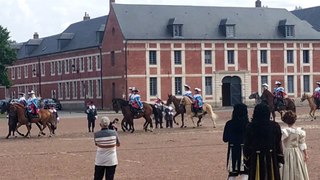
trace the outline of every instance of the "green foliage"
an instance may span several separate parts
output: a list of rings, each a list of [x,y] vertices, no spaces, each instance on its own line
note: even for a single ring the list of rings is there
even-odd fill
[[[17,57],[16,52],[16,50],[12,48],[12,44],[13,42],[9,40],[10,36],[9,35],[9,31],[5,28],[3,28],[0,24],[0,85],[8,87],[11,85],[10,78],[8,77],[7,66],[13,65]]]

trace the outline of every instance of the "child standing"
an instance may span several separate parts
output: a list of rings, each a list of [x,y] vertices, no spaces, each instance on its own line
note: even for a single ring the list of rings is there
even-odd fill
[[[297,117],[295,113],[291,111],[287,111],[283,116],[283,120],[288,126],[282,130],[282,139],[284,147],[284,157],[285,163],[282,169],[282,180],[309,180],[309,178],[306,164],[307,158],[308,160],[307,147],[305,142],[306,132],[300,128],[294,126]]]

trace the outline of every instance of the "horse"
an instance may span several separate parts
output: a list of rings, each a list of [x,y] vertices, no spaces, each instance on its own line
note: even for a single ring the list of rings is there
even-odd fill
[[[153,110],[150,104],[143,102],[143,113],[140,113],[139,116],[135,117],[133,113],[131,112],[131,108],[128,102],[128,101],[125,100],[120,98],[116,98],[112,99],[113,110],[117,113],[121,110],[124,117],[121,123],[122,129],[125,133],[125,123],[128,123],[130,127],[131,133],[133,133],[135,129],[134,128],[133,119],[138,119],[142,117],[145,119],[145,123],[144,123],[143,127],[145,131],[153,131],[148,129],[148,125],[150,125],[150,128],[153,128],[151,116],[153,112]]]
[[[312,119],[310,120],[312,121],[316,119],[315,112],[317,110],[317,106],[315,102],[313,97],[312,96],[305,93],[304,93],[301,98],[301,102],[305,101],[306,100],[307,100],[309,104],[310,110],[309,114]]]
[[[217,116],[213,111],[213,109],[211,105],[207,103],[204,103],[202,109],[203,107],[203,113],[198,115],[197,113],[197,115],[193,112],[192,111],[193,102],[192,101],[189,97],[184,96],[181,100],[181,104],[185,106],[187,116],[192,120],[194,128],[195,128],[195,124],[193,120],[194,115],[195,116],[199,117],[200,116],[202,117],[204,115],[209,114],[210,118],[211,119],[213,124],[213,128],[216,128],[216,124],[215,119],[216,121]],[[201,121],[199,120],[198,119],[197,126],[199,126]]]
[[[294,112],[296,112],[296,108],[295,104],[293,100],[289,98],[284,98],[284,102],[285,104],[286,105],[282,106],[276,110],[274,102],[274,96],[270,91],[266,90],[265,90],[261,97],[260,97],[258,92],[253,92],[249,97],[249,99],[254,99],[256,100],[256,104],[263,103],[264,103],[267,105],[268,105],[270,113],[272,114],[273,121],[275,121],[276,116],[275,111],[277,111],[281,114],[281,120],[282,118],[283,111],[287,111],[290,110]]]
[[[40,131],[38,135],[39,136],[44,135],[44,134],[43,130],[48,126],[50,133],[49,137],[51,137],[53,133],[53,129],[56,129],[57,125],[57,120],[49,110],[41,109],[40,109],[39,113],[39,117],[35,118],[32,118],[32,123],[39,123],[43,126],[38,128],[40,129]],[[17,126],[15,130],[16,131],[21,135],[23,136],[18,130],[19,127],[23,125],[26,125],[27,129],[27,133],[28,134],[24,135],[26,137],[30,137],[30,134],[31,126],[27,125],[28,123],[28,119],[26,116],[26,109],[22,104],[18,103],[12,103],[14,104],[9,104],[9,116],[13,116],[12,117],[16,116],[18,120]]]
[[[175,114],[173,117],[173,122],[177,125],[178,125],[180,124],[176,122],[175,117],[179,115],[181,115],[181,121],[182,123],[180,127],[181,128],[185,127],[184,124],[184,113],[186,113],[186,111],[184,107],[180,105],[181,99],[176,97],[176,96],[169,94],[168,97],[166,104],[168,107],[171,104],[173,104],[175,108],[176,113]],[[201,123],[202,116],[201,115],[197,117],[199,118],[198,122]]]

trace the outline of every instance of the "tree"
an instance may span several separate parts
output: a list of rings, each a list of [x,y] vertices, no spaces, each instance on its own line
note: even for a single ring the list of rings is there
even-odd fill
[[[11,86],[11,82],[9,77],[8,76],[8,71],[7,67],[13,65],[17,57],[16,52],[16,50],[12,48],[12,41],[10,41],[9,31],[5,28],[3,28],[0,24],[0,85],[3,86],[9,87]]]

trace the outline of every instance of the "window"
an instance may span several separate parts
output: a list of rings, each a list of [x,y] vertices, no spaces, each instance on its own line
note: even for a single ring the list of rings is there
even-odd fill
[[[234,60],[234,50],[228,50],[227,52],[228,64],[234,64],[235,63]]]
[[[27,78],[28,78],[28,65],[24,66],[24,77]]]
[[[55,75],[55,62],[50,62],[50,73],[51,75]]]
[[[182,95],[182,78],[180,77],[175,77],[175,94],[178,95]]]
[[[82,98],[86,97],[85,96],[86,91],[85,93],[86,88],[85,85],[85,81],[80,81],[80,97]]]
[[[267,50],[261,50],[260,53],[260,60],[261,64],[267,64]]]
[[[32,77],[36,77],[37,75],[37,66],[34,64],[32,64]]]
[[[303,50],[303,63],[309,63],[309,50]]]
[[[173,25],[173,37],[181,37],[182,35],[182,25]]]
[[[212,84],[212,77],[205,77],[205,94],[208,95],[212,95],[213,94],[213,90],[212,92],[213,89]]]
[[[62,61],[58,61],[58,74],[61,75],[62,73]]]
[[[15,79],[15,68],[13,68],[15,67],[11,68],[11,78],[14,79]]]
[[[93,63],[92,56],[88,56],[90,57],[87,57],[87,65],[88,67],[87,66],[88,71],[92,71],[93,69]]]
[[[93,80],[89,80],[88,83],[89,83],[88,86],[88,95],[91,99],[93,96]]]
[[[294,93],[294,77],[291,75],[289,75],[288,78],[288,93]]]
[[[174,64],[182,64],[181,57],[181,51],[174,51]]]
[[[285,36],[288,37],[293,37],[294,35],[294,26],[292,25],[286,25],[285,28]]]
[[[82,56],[80,59],[80,71],[83,72],[84,72],[84,60]]]
[[[96,92],[97,92],[96,96],[100,98],[102,95],[101,91],[102,93],[102,86],[101,81],[99,78],[96,83],[97,83],[96,86]]]
[[[287,50],[287,63],[289,64],[293,64],[294,62],[294,55],[293,50]]]
[[[21,67],[17,67],[17,78],[20,79],[21,79]]]
[[[113,51],[112,50],[110,55],[111,57],[111,65],[114,66],[115,64],[115,52]]]
[[[41,76],[45,76],[45,63],[41,63]]]
[[[149,64],[152,65],[156,65],[157,63],[157,52],[155,51],[149,51]]]
[[[77,90],[77,81],[73,81],[72,84],[72,91],[73,99],[76,99],[78,95]]]
[[[261,84],[267,83],[268,85],[268,76],[261,76]]]
[[[205,64],[212,64],[212,51],[210,50],[205,50]]]
[[[153,77],[151,78],[150,79],[150,96],[156,96],[157,94],[157,78]]]
[[[61,99],[63,98],[63,90],[62,83],[58,83],[58,98]]]
[[[65,85],[65,95],[66,99],[70,99],[70,82],[66,82]]]
[[[100,55],[97,55],[96,58],[96,70],[101,70],[101,62]]]
[[[66,59],[65,62],[64,66],[65,68],[65,74],[69,74],[69,59]]]
[[[226,25],[226,37],[229,38],[235,37],[235,25]]]
[[[310,76],[308,75],[304,75],[303,78],[303,86],[304,92],[310,92]]]

